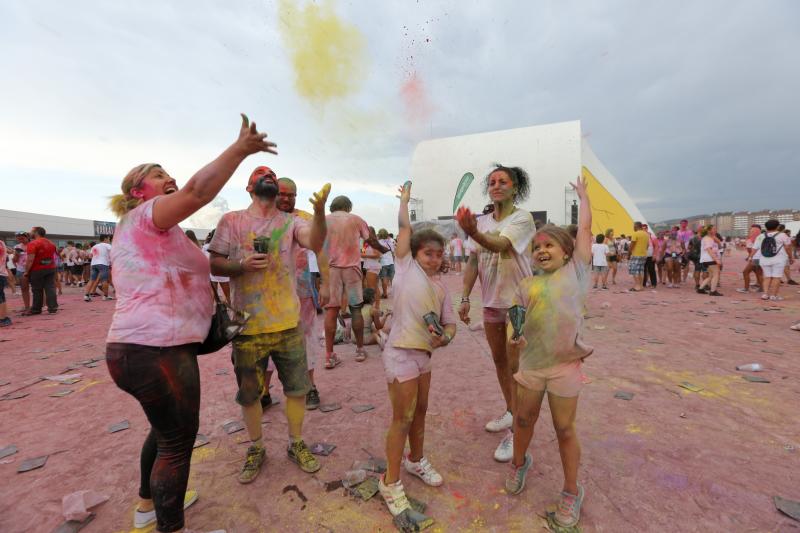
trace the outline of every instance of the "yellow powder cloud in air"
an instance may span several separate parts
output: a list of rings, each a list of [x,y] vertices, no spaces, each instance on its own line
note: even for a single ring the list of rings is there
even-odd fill
[[[336,15],[332,0],[325,0],[319,3],[309,3],[302,7],[291,0],[279,0],[280,30],[295,72],[295,85],[300,95],[316,104],[326,104],[333,100],[342,98],[356,91],[360,85],[364,59],[365,39],[355,26],[339,19]]]

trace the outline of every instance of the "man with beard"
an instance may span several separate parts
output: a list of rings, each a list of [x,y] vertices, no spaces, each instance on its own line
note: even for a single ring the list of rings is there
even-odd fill
[[[232,306],[251,315],[241,335],[234,339],[232,356],[238,387],[236,400],[242,407],[243,419],[251,441],[239,479],[240,483],[250,483],[255,479],[265,458],[261,422],[262,408],[260,400],[265,391],[264,376],[270,358],[274,361],[286,398],[286,411],[289,433],[288,458],[309,474],[318,471],[321,466],[302,440],[302,427],[305,410],[305,398],[310,389],[304,337],[300,324],[300,303],[296,292],[295,259],[301,247],[318,252],[324,243],[326,232],[324,209],[330,187],[326,186],[310,200],[315,209],[310,223],[278,209],[275,202],[279,191],[276,174],[269,168],[262,166],[254,170],[246,187],[253,200],[247,209],[223,214],[209,247],[212,274],[230,277]]]
[[[308,258],[308,250],[304,249],[298,250],[295,260],[297,292],[300,303],[300,322],[305,338],[308,366],[308,372],[311,388],[306,396],[306,408],[310,410],[316,409],[320,404],[320,398],[314,379],[314,370],[318,357],[317,348],[319,344],[315,341],[313,333],[316,315],[316,308],[313,295],[313,285],[315,281],[311,274]],[[297,190],[295,182],[289,178],[283,177],[278,180],[279,191],[276,204],[278,209],[306,221],[312,220],[312,215],[305,211],[295,208]],[[324,252],[320,251],[317,258],[322,280],[322,292],[324,300],[327,300],[327,294],[328,262]],[[270,361],[267,372],[265,386],[266,391],[261,401],[263,409],[271,405],[271,398],[268,391],[272,375],[275,369],[274,363]],[[323,301],[322,305],[328,302]]]

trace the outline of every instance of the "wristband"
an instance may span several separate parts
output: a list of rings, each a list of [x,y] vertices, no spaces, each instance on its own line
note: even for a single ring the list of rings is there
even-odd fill
[[[460,302],[461,303],[470,303],[470,300],[468,296],[466,297],[462,296]]]

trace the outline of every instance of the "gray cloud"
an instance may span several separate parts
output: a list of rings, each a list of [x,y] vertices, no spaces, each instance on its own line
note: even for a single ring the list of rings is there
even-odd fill
[[[247,110],[279,143],[278,173],[318,181],[342,179],[354,187],[359,183],[394,185],[406,175],[415,142],[429,138],[580,119],[596,153],[640,205],[646,216],[653,219],[731,209],[799,207],[800,129],[800,70],[796,66],[800,43],[800,2],[771,0],[760,2],[516,2],[379,3],[337,3],[337,14],[363,32],[367,45],[361,91],[320,109],[300,98],[293,85],[294,74],[278,29],[280,20],[275,3],[161,2],[4,3],[0,7],[0,68],[9,73],[0,89],[0,139],[25,147],[39,143],[50,164],[92,184],[102,167],[116,177],[144,158],[169,163],[184,180],[235,138],[237,112]],[[431,109],[426,121],[413,121],[399,91],[412,73],[418,76]],[[0,162],[0,177],[5,183],[22,168],[28,176],[43,168],[41,160],[17,148]],[[245,201],[241,189],[251,166],[273,159],[260,155],[247,162],[223,193],[232,200]],[[375,209],[375,226],[394,226],[395,213]],[[105,196],[114,192],[116,184],[97,192],[96,202],[81,193],[80,200],[103,208]],[[18,209],[38,210],[20,188],[14,195]],[[65,140],[82,141],[69,150],[87,150],[78,157],[58,153]],[[62,214],[75,187],[56,189]],[[383,206],[387,196],[375,195],[374,204]]]

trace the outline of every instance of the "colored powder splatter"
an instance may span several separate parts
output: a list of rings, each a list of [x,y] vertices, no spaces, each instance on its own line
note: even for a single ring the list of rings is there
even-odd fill
[[[432,112],[432,106],[427,96],[423,82],[415,71],[401,86],[400,93],[407,113],[407,117],[412,124],[417,124],[427,122]]]
[[[282,36],[289,53],[295,73],[295,84],[299,94],[313,103],[323,105],[351,94],[357,90],[363,77],[362,73],[364,60],[365,39],[356,27],[341,20],[336,16],[333,0],[328,0],[318,4],[308,4],[304,7],[300,7],[291,0],[279,0],[279,11],[282,23],[280,27]]]

